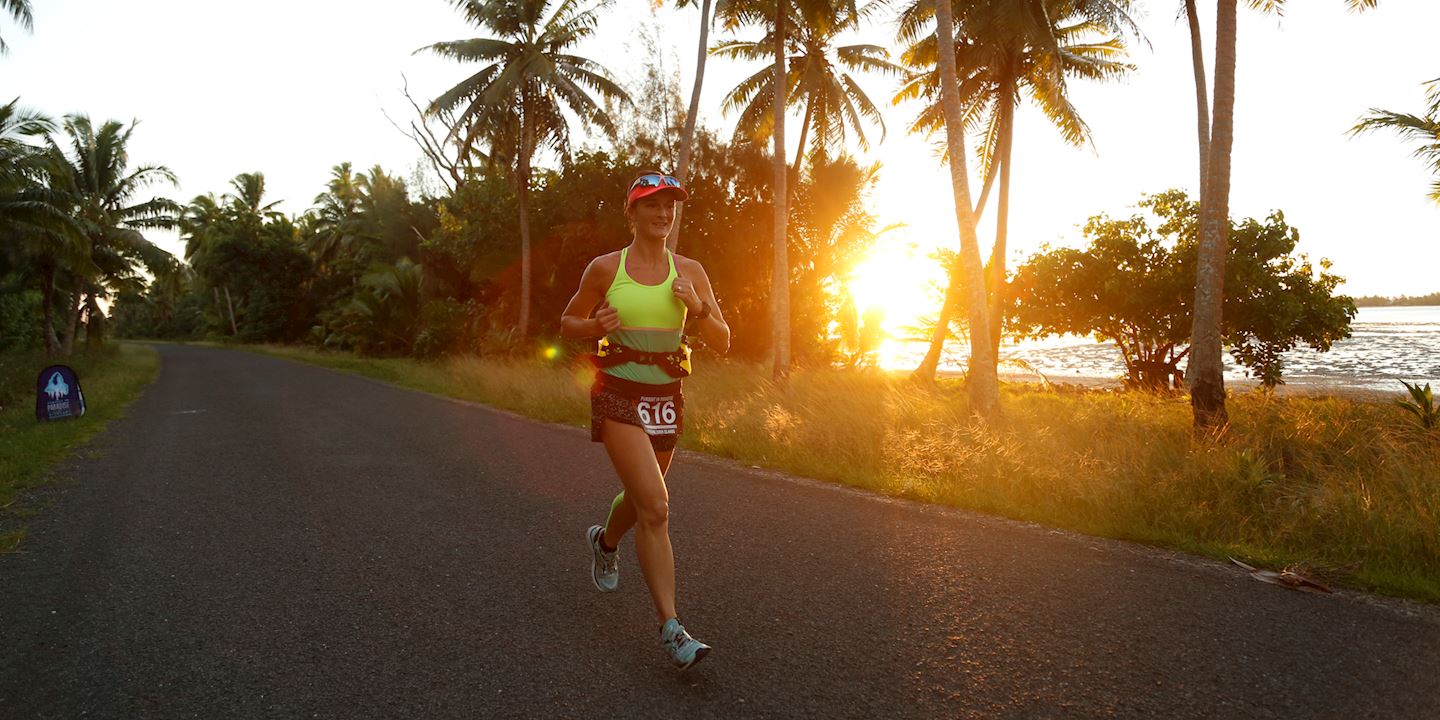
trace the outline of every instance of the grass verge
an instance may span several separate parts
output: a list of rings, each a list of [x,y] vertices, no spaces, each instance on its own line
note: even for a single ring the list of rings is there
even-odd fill
[[[123,415],[126,408],[155,377],[159,366],[158,356],[151,348],[123,343],[92,352],[77,352],[73,357],[59,361],[46,360],[43,352],[0,352],[0,515],[11,520],[22,519],[32,511],[20,506],[19,498],[25,491],[43,484],[51,467],[83,445],[111,421]],[[85,394],[87,413],[79,420],[43,423],[34,419],[35,379],[42,369],[56,362],[68,365],[77,371]],[[0,553],[13,552],[25,536],[23,527],[10,527],[0,530]]]
[[[1277,397],[1256,392],[1238,393],[1230,399],[1231,430],[1220,440],[1197,438],[1191,431],[1188,399],[1127,392],[1005,386],[1002,397],[1004,419],[987,427],[972,418],[961,386],[946,382],[925,390],[894,376],[834,371],[798,371],[783,388],[770,383],[762,368],[712,364],[686,383],[687,427],[681,446],[770,468],[928,502],[945,504],[1097,535],[1164,546],[1218,558],[1234,556],[1268,568],[1290,568],[1332,583],[1432,602],[1440,601],[1440,432],[1422,430],[1393,404],[1326,397]],[[264,347],[261,352],[347,371],[426,391],[480,402],[546,421],[588,425],[587,373],[554,364],[469,358],[430,363],[404,359],[364,359],[297,348]]]

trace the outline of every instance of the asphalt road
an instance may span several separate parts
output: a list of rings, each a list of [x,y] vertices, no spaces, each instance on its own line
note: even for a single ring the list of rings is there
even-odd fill
[[[601,448],[579,432],[266,356],[163,345],[161,376],[86,455],[66,464],[19,554],[0,557],[0,718],[977,717],[1276,718],[1440,718],[1440,618],[1435,609],[1347,594],[1317,597],[1262,584],[1223,564],[966,513],[877,498],[681,452],[671,473],[672,535],[677,555],[682,621],[716,649],[695,670],[677,674],[660,654],[653,612],[628,542],[623,550],[620,592],[602,596],[591,584],[583,531],[600,520],[617,485]]]

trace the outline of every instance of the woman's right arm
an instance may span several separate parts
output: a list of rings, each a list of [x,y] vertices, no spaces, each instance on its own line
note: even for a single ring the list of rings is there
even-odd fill
[[[604,301],[605,289],[613,278],[605,278],[606,271],[599,257],[590,262],[582,275],[579,288],[562,313],[561,324],[562,337],[575,339],[598,338],[620,327],[618,312],[606,304],[597,311],[594,318],[590,317],[591,311]]]

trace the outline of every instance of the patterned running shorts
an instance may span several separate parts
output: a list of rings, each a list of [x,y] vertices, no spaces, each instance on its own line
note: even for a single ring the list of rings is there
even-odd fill
[[[675,449],[683,428],[683,392],[679,381],[663,385],[654,385],[629,381],[600,373],[591,389],[592,418],[591,435],[592,442],[602,442],[601,431],[605,418],[639,427],[646,432],[656,453]]]

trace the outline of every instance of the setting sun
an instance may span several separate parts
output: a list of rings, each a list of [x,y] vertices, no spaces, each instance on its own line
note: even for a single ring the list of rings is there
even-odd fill
[[[846,277],[845,285],[855,302],[857,311],[862,317],[867,311],[878,310],[883,314],[884,339],[879,350],[879,365],[890,368],[906,365],[905,356],[913,354],[913,348],[904,347],[903,339],[913,334],[913,328],[921,317],[934,314],[938,301],[938,284],[942,277],[940,266],[923,250],[913,243],[898,241],[880,242]]]

